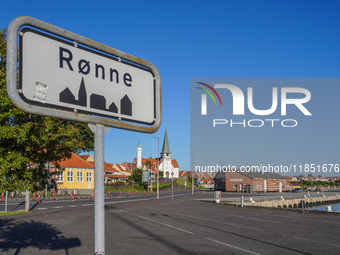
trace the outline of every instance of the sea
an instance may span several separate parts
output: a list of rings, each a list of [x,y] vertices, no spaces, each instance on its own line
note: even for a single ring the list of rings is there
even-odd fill
[[[310,207],[309,210],[323,211],[327,211],[327,207],[330,206],[332,208],[332,212],[340,212],[340,203],[336,204],[322,205],[320,206]]]
[[[337,204],[332,204],[319,206],[315,207],[310,207],[309,210],[325,211],[327,211],[327,207],[330,206],[331,206],[331,210],[334,211],[340,212],[340,203],[335,203]],[[340,192],[340,190],[333,190],[333,192]]]
[[[325,211],[326,211],[328,206],[331,206],[331,209],[332,211],[336,211],[340,212],[340,203],[335,204],[325,205],[324,205],[316,207],[310,207],[309,210]]]

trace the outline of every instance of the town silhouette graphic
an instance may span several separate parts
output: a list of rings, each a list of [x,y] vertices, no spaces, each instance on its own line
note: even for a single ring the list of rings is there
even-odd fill
[[[80,106],[87,107],[87,95],[85,83],[83,78],[82,78],[80,86],[78,93],[78,100],[75,99],[75,97],[68,87],[63,90],[59,95],[59,101],[70,104]],[[106,106],[106,98],[102,95],[94,94],[94,93],[90,95],[90,108],[95,109],[106,111],[114,113],[118,113],[118,109],[115,103],[113,101],[107,109]],[[120,101],[120,113],[124,115],[132,116],[132,102],[126,94]]]

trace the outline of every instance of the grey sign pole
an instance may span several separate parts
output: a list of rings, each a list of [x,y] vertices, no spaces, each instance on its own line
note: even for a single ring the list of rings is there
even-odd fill
[[[95,239],[94,237],[95,245],[95,255],[105,255],[105,216],[104,193],[104,135],[109,129],[100,124],[93,125],[89,124],[89,126],[95,135],[95,160],[94,183],[94,231]]]

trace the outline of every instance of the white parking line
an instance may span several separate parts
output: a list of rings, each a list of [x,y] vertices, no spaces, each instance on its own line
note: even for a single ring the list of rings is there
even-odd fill
[[[296,226],[294,227],[299,226],[295,223],[291,223],[287,222],[279,221],[270,220],[257,218],[251,217],[242,216],[240,215],[228,214],[228,216],[230,216],[242,218],[250,219],[254,221],[260,221],[276,223],[292,225]],[[306,228],[313,228],[315,227],[309,226],[303,226]]]
[[[157,221],[156,221],[152,219],[147,218],[139,215],[129,214],[132,215],[133,215],[140,218],[153,222],[159,225],[167,226],[167,227],[175,229],[189,234],[195,234],[191,232],[177,227],[175,227],[171,225]]]
[[[266,214],[261,212],[262,213],[250,212],[249,213],[260,215],[274,216],[280,218],[285,218],[301,221],[301,220],[308,221],[315,221],[315,219],[298,218],[298,219],[296,218],[287,216],[279,215]],[[323,222],[335,224],[340,224],[340,222],[338,221],[332,221],[322,220],[318,219],[318,222]]]
[[[213,239],[206,237],[206,239],[207,239],[214,242],[230,247],[236,249],[243,251],[247,253],[253,254],[256,255],[261,255],[258,253],[256,253],[242,248],[229,244]]]
[[[191,218],[202,220],[213,222],[221,224],[224,224],[237,227],[242,228],[249,229],[253,230],[260,231],[262,232],[263,230],[255,228],[245,226],[241,225],[235,224],[219,221],[214,220],[205,218],[198,217],[190,215],[183,214],[179,213],[173,213],[175,214]]]
[[[293,238],[302,240],[307,241],[319,243],[326,245],[334,246],[339,247],[340,247],[340,245],[329,243],[319,241],[306,238],[294,236],[290,235],[282,234],[284,236]]]
[[[49,208],[47,208],[37,208],[37,210],[45,210]]]

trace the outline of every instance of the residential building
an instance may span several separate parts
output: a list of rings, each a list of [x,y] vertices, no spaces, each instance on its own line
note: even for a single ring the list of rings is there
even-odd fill
[[[90,190],[94,189],[94,163],[87,161],[82,157],[73,153],[72,154],[71,158],[65,160],[60,162],[61,169],[57,175],[57,190],[66,190],[70,191],[72,190],[76,190],[80,193],[85,190]]]
[[[232,171],[218,172],[215,177],[215,190],[231,191],[238,192],[274,192],[278,191],[280,192],[289,191],[291,187],[290,184],[290,179],[276,173],[267,173],[252,171],[239,171],[234,172]]]

